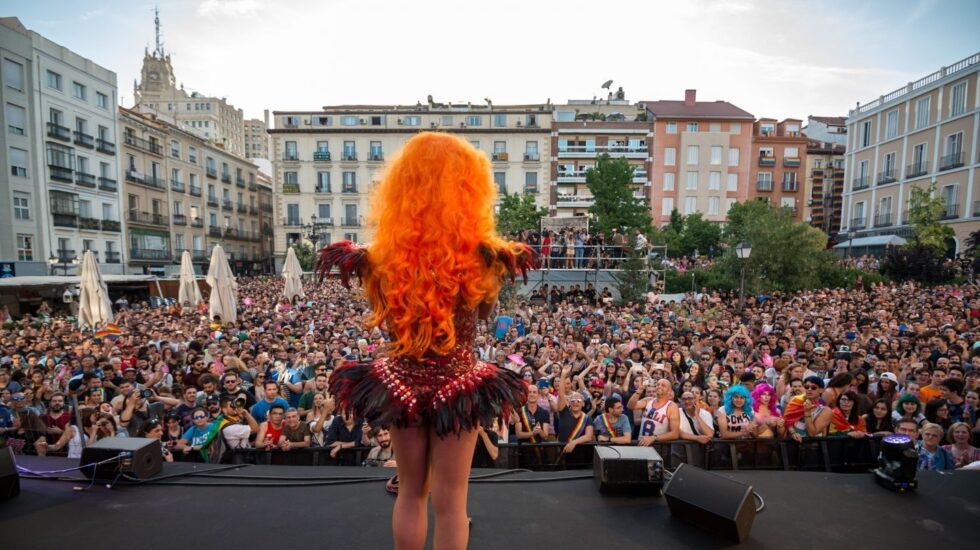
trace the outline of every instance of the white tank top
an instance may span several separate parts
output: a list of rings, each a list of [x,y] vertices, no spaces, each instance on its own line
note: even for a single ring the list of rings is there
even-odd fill
[[[661,408],[654,409],[654,399],[650,399],[642,413],[639,436],[659,436],[669,432],[669,420],[668,411],[672,402],[668,399]]]
[[[73,427],[73,434],[68,443],[68,458],[81,458],[82,451],[80,431],[77,427]]]

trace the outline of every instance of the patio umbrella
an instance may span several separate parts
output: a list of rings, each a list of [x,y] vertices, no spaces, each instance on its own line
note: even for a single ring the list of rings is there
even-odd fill
[[[184,250],[182,254],[180,275],[179,282],[178,303],[182,306],[188,304],[192,307],[197,307],[203,299],[197,282],[192,263],[192,258],[189,250]]]
[[[107,287],[95,258],[90,250],[86,250],[83,256],[80,271],[80,295],[78,315],[78,321],[79,327],[86,327],[94,329],[98,324],[113,322],[112,304],[108,294]]]
[[[292,303],[293,297],[305,298],[305,294],[302,283],[302,269],[293,247],[289,247],[287,253],[283,268],[282,275],[285,281],[284,290],[284,297]]]
[[[211,259],[206,280],[211,289],[209,300],[209,313],[211,320],[218,316],[223,323],[237,321],[237,284],[232,273],[225,254],[220,245],[215,245],[212,251]]]

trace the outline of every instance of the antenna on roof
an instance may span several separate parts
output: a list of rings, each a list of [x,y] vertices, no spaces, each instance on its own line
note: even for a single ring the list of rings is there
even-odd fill
[[[161,40],[161,35],[159,13],[159,9],[157,5],[155,8],[155,17],[154,21],[155,27],[155,54],[162,58],[164,57],[163,44]]]
[[[608,80],[600,87],[606,89],[610,89],[611,85],[613,84],[613,80]]]

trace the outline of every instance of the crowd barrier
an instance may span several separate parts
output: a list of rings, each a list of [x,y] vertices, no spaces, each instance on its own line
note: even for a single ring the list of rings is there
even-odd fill
[[[858,439],[843,436],[807,438],[800,443],[790,438],[780,439],[713,440],[706,444],[690,441],[658,442],[651,446],[660,454],[668,468],[673,469],[682,464],[693,465],[706,470],[786,470],[849,473],[866,472],[876,466],[880,437],[871,436]],[[593,447],[604,443],[582,443],[569,453],[563,451],[565,445],[558,442],[526,443],[500,443],[498,458],[492,463],[475,463],[474,466],[510,469],[520,468],[539,471],[590,469],[593,463]],[[358,447],[341,450],[336,458],[330,457],[330,448],[310,447],[286,452],[251,448],[235,450],[234,460],[241,463],[256,464],[315,465],[363,466],[371,447]]]

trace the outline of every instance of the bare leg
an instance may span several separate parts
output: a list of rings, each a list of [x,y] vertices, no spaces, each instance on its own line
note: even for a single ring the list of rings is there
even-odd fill
[[[432,478],[432,499],[435,521],[434,550],[461,550],[466,548],[469,534],[467,511],[468,478],[470,473],[477,436],[475,429],[458,435],[450,434],[441,439],[430,431]]]
[[[390,428],[393,448],[397,454],[399,485],[398,493],[392,517],[392,526],[395,550],[422,550],[427,536],[427,504],[429,493],[429,439],[428,428],[413,426],[405,428]]]

